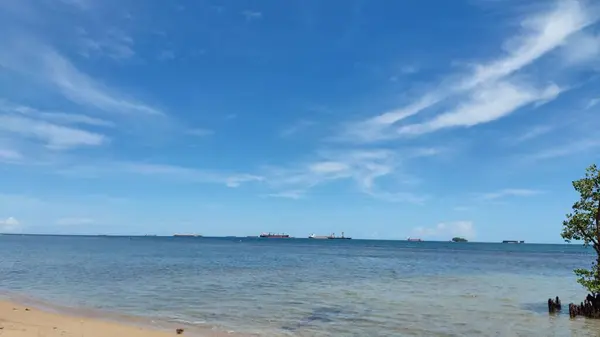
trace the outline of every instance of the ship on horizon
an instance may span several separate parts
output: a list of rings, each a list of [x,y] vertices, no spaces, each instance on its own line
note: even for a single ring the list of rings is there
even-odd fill
[[[419,238],[415,238],[407,237],[407,241],[412,242],[422,242],[423,240]]]
[[[526,242],[522,240],[503,240],[502,243],[518,244],[522,244]]]
[[[261,233],[259,237],[262,238],[289,238],[291,237],[287,234],[276,234],[272,233],[268,232],[270,233]]]
[[[172,235],[174,236],[172,237],[202,237],[202,235],[196,234],[181,234],[177,233]]]
[[[348,240],[353,238],[349,237],[345,237],[344,234],[344,233],[343,231],[341,236],[335,236],[335,233],[330,234],[332,235],[324,236],[318,236],[314,234],[312,234],[307,238],[312,239],[324,239],[328,240],[333,239],[344,239]]]

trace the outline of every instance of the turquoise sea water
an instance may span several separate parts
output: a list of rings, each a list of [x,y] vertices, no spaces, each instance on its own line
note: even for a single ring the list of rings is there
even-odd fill
[[[571,269],[590,265],[593,257],[591,250],[575,245],[500,244],[340,240],[219,238],[0,236],[0,289],[6,296],[34,298],[54,305],[115,315],[124,314],[150,318],[157,322],[175,322],[188,325],[192,331],[217,333],[221,331],[235,335],[284,336],[600,336],[600,324],[582,319],[570,320],[567,314],[548,316],[545,302],[549,297],[560,296],[564,304],[581,301],[586,294],[575,282]]]

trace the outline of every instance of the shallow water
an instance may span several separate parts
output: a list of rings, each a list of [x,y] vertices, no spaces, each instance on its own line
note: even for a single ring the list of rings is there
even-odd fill
[[[574,268],[588,266],[592,259],[591,251],[575,245],[531,245],[344,240],[340,241],[230,238],[86,237],[0,236],[0,287],[5,293],[25,295],[65,306],[156,318],[166,322],[182,322],[219,331],[268,336],[571,336],[600,336],[600,324],[582,319],[570,320],[567,315],[549,316],[545,302],[549,297],[560,296],[564,303],[580,301],[586,294],[576,283],[572,272]]]

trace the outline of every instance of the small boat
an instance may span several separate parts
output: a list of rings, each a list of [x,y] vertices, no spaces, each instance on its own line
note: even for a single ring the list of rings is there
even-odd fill
[[[412,242],[422,242],[423,240],[419,238],[413,238],[409,237],[408,236],[407,241]]]
[[[281,234],[265,233],[261,233],[260,236],[260,238],[290,238],[290,236],[286,234]]]

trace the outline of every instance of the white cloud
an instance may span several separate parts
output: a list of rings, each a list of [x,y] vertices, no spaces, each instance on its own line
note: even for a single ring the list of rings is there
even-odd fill
[[[280,133],[281,138],[282,137],[289,137],[296,134],[301,131],[308,128],[316,123],[312,121],[304,120],[300,120],[295,123],[291,126],[282,130]]]
[[[111,127],[116,126],[113,122],[80,114],[57,112],[42,111],[28,106],[20,105],[16,104],[0,99],[0,112],[19,114],[27,117],[44,120],[50,122],[59,124],[88,125],[92,126]]]
[[[546,125],[538,125],[540,126],[535,126],[526,132],[517,137],[511,139],[512,144],[513,143],[521,143],[541,136],[546,134],[550,132],[555,128],[554,126]]]
[[[23,117],[6,115],[0,115],[0,132],[6,132],[29,138],[40,140],[46,143],[47,147],[58,150],[81,146],[96,146],[101,145],[107,142],[108,138],[103,135],[82,130],[53,124],[46,122]]]
[[[437,151],[420,149],[406,149],[397,153],[386,149],[369,149],[368,150],[319,151],[316,159],[304,164],[298,165],[294,168],[268,167],[264,175],[266,182],[274,189],[279,191],[271,195],[282,197],[290,191],[294,191],[293,196],[297,196],[299,190],[303,194],[312,188],[339,180],[349,180],[354,181],[359,191],[374,198],[394,202],[408,202],[421,203],[424,199],[405,190],[408,184],[402,184],[398,181],[393,180],[385,184],[378,184],[379,180],[385,177],[394,177],[402,174],[396,171],[404,161],[417,157],[436,155]]]
[[[518,109],[531,103],[552,100],[560,93],[560,89],[556,86],[552,85],[542,90],[538,90],[514,85],[507,82],[496,82],[491,85],[483,87],[473,92],[469,101],[461,104],[453,110],[439,115],[432,119],[423,123],[407,125],[398,129],[398,133],[403,134],[419,134],[431,132],[446,128],[457,127],[470,127],[478,124],[490,122],[506,116]]]
[[[80,54],[86,57],[90,57],[93,55],[107,56],[116,60],[123,60],[128,59],[134,56],[135,52],[133,48],[134,42],[132,38],[120,30],[114,29],[105,29],[100,37],[93,38],[85,29],[81,28],[77,30],[79,37],[79,44]]]
[[[257,11],[250,10],[246,10],[242,12],[242,14],[246,19],[248,21],[261,19],[262,17],[262,13]]]
[[[562,56],[568,64],[577,64],[589,61],[597,61],[600,56],[600,35],[597,36],[593,34],[585,32],[582,32],[569,39],[562,49]]]
[[[17,161],[23,158],[22,154],[18,151],[10,149],[0,148],[0,161]]]
[[[164,50],[160,52],[158,56],[158,60],[163,61],[167,61],[175,59],[176,55],[175,54],[172,50]]]
[[[117,177],[125,175],[133,175],[138,178],[142,176],[167,179],[170,181],[177,181],[189,183],[208,183],[221,184],[233,188],[238,187],[244,183],[261,181],[265,178],[256,175],[241,173],[233,173],[210,171],[186,167],[171,165],[143,163],[129,162],[116,162],[112,163],[98,163],[95,165],[78,165],[60,169],[55,172],[63,175],[80,177],[85,178],[96,178]]]
[[[469,221],[456,221],[454,222],[450,222],[440,223],[432,227],[416,227],[413,231],[413,236],[424,238],[428,238],[442,240],[449,240],[455,237],[461,237],[472,240],[477,236],[473,222]]]
[[[486,193],[481,195],[481,198],[485,200],[493,200],[505,197],[520,196],[520,197],[537,195],[544,192],[538,190],[526,189],[504,189],[496,192]]]
[[[529,17],[522,22],[520,32],[507,40],[504,46],[505,54],[493,61],[473,65],[474,72],[462,75],[457,79],[453,76],[441,82],[446,84],[431,91],[405,106],[358,123],[346,125],[340,138],[344,140],[364,142],[371,142],[395,138],[407,133],[419,133],[437,130],[450,126],[471,126],[491,121],[505,116],[520,107],[538,100],[551,99],[559,93],[558,87],[550,86],[543,90],[528,89],[524,94],[520,92],[524,85],[516,86],[507,78],[520,71],[566,42],[568,38],[597,21],[599,17],[581,2],[574,0],[558,1],[553,10]],[[415,124],[402,128],[400,133],[389,130],[393,125],[445,101],[451,98],[458,99],[457,107],[450,112],[423,124]],[[490,96],[493,90],[501,90],[503,96],[495,98]],[[475,115],[475,108],[488,108],[493,111],[481,111]],[[469,98],[467,102],[460,101],[465,94]]]
[[[600,103],[600,98],[593,98],[595,99],[591,99],[586,106],[586,109],[589,109],[595,106],[599,103]]]
[[[21,223],[16,219],[14,217],[10,217],[3,220],[0,220],[0,231],[3,232],[8,233],[15,232],[19,231],[22,227]]]
[[[519,70],[535,61],[549,52],[564,44],[569,37],[595,22],[598,18],[596,14],[591,15],[580,1],[574,0],[557,1],[557,6],[550,11],[528,18],[522,22],[523,32],[504,43],[508,55],[485,65],[475,65],[476,71],[472,77],[463,82],[463,86],[468,89],[485,82],[498,80]]]
[[[304,196],[305,192],[306,191],[300,190],[291,190],[287,191],[284,191],[276,193],[267,194],[266,196],[270,197],[279,198],[284,198],[297,200],[302,198]]]
[[[540,151],[526,155],[525,158],[526,161],[532,161],[547,160],[561,158],[589,152],[596,151],[596,149],[600,148],[600,140],[594,137],[581,139],[556,146],[546,148]]]
[[[332,173],[337,173],[345,171],[349,169],[349,167],[347,164],[338,162],[330,161],[323,162],[319,162],[309,165],[309,170],[312,172],[325,174]]]
[[[6,68],[26,76],[33,80],[40,81],[51,85],[68,99],[76,103],[115,113],[139,113],[153,115],[163,115],[160,110],[128,98],[116,93],[116,90],[108,88],[75,67],[70,61],[55,50],[33,39],[23,37],[17,42],[0,44],[0,65]]]
[[[76,226],[94,224],[95,222],[93,219],[89,218],[59,218],[61,219],[57,219],[55,223],[58,225],[63,226]]]
[[[258,181],[262,181],[263,177],[258,176],[249,174],[235,174],[237,175],[232,175],[225,178],[225,182],[226,186],[231,187],[233,188],[238,187],[242,184],[247,182]]]

